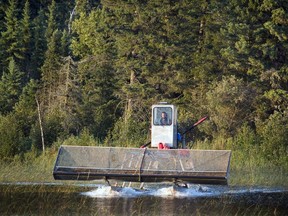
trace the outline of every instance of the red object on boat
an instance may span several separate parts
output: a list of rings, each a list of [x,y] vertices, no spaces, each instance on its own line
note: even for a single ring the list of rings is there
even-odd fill
[[[164,143],[164,145],[161,141],[158,145],[158,149],[170,149],[170,147]]]

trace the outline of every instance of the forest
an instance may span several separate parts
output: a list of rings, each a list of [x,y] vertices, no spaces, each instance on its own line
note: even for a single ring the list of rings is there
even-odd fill
[[[179,130],[183,131],[203,116],[210,116],[207,120],[196,128],[187,138],[189,148],[228,149],[238,153],[237,159],[244,164],[249,162],[259,166],[267,163],[288,168],[288,1],[282,0],[95,0],[1,0],[0,11],[0,160],[10,162],[16,157],[20,160],[26,160],[31,152],[36,156],[56,149],[62,144],[138,147],[150,140],[151,105],[163,101],[177,105],[178,109]]]

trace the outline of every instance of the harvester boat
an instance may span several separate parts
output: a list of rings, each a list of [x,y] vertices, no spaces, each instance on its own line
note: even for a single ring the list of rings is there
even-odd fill
[[[74,146],[64,145],[60,146],[54,168],[53,173],[54,179],[59,180],[95,180],[104,179],[108,182],[110,179],[133,182],[175,182],[210,184],[220,184],[224,185],[228,184],[230,158],[231,154],[231,150],[197,150],[187,149],[184,140],[180,149],[179,139],[180,135],[177,129],[177,109],[175,105],[164,103],[152,105],[151,141],[140,148],[107,147],[85,146]],[[201,119],[190,128],[182,134],[184,138],[186,133],[206,119],[206,117]],[[151,148],[146,147],[151,144]]]

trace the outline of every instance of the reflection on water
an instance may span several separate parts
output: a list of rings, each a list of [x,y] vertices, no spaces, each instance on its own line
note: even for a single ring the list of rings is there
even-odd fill
[[[288,211],[288,190],[283,189],[230,187],[189,185],[189,188],[179,188],[167,185],[147,186],[142,190],[129,187],[110,187],[101,185],[72,187],[68,185],[36,185],[31,184],[9,185],[2,184],[0,187],[0,215],[166,215],[242,215],[286,215]]]

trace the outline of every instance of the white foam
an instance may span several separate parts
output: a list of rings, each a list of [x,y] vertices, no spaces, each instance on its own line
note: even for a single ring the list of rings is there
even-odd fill
[[[83,195],[96,198],[103,198],[122,197],[126,198],[146,196],[169,198],[185,198],[208,197],[213,197],[230,194],[234,195],[238,195],[248,193],[259,193],[257,192],[266,193],[280,191],[281,193],[281,189],[254,188],[234,187],[231,188],[229,187],[197,185],[188,185],[188,188],[178,187],[170,185],[160,185],[149,187],[145,187],[145,189],[139,189],[131,187],[114,187],[102,185],[98,185],[96,189],[86,192],[80,193]]]
[[[175,197],[175,196],[177,192],[174,188],[173,186],[169,187],[166,187],[154,190],[150,192],[150,195],[154,196],[165,197]]]
[[[215,195],[215,193],[210,191],[208,187],[202,188],[203,187],[185,188],[178,188],[174,186],[171,186],[159,188],[148,188],[144,190],[141,190],[130,187],[122,187],[101,186],[94,190],[90,191],[81,193],[83,195],[96,198],[100,198],[123,197],[133,197],[150,196],[168,198],[178,198],[195,197],[208,196]]]
[[[102,186],[100,187],[99,187],[95,190],[90,191],[86,192],[82,192],[81,194],[87,196],[96,198],[95,197],[103,198],[114,197],[115,197],[119,196],[119,192],[116,191],[111,188],[113,187],[107,186]]]
[[[133,188],[129,187],[125,187],[121,189],[120,192],[120,196],[123,197],[136,197],[141,196],[145,194],[145,191],[137,190]]]
[[[153,190],[149,193],[149,195],[154,196],[170,198],[174,197],[177,198],[199,197],[211,196],[216,195],[214,192],[210,191],[211,190],[207,187],[202,187],[184,188],[172,186],[168,187],[165,187]]]
[[[143,195],[144,191],[143,192],[129,187],[120,188],[108,186],[101,186],[94,190],[86,192],[82,192],[81,194],[86,196],[93,197],[102,198],[121,197],[137,197]]]

